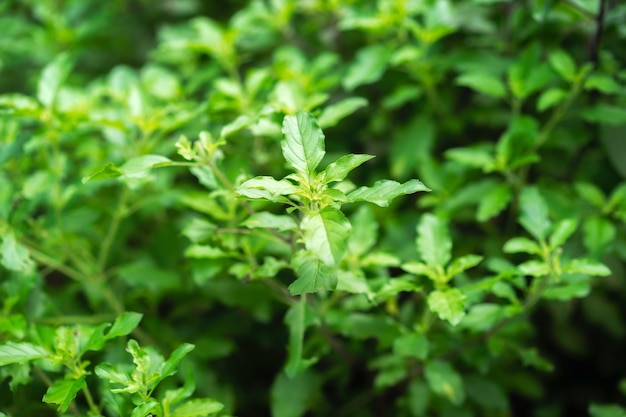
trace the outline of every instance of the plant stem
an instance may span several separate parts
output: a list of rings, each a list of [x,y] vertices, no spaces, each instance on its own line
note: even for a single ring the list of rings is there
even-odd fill
[[[101,274],[104,270],[112,244],[117,234],[121,221],[125,218],[127,213],[126,206],[128,195],[128,190],[124,186],[121,193],[106,234],[101,246],[97,261],[97,271]]]

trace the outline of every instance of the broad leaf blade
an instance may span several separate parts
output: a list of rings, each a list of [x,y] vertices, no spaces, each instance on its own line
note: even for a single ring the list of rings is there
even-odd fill
[[[5,267],[10,270],[24,272],[28,271],[34,264],[29,255],[28,249],[19,243],[12,232],[8,232],[2,238],[2,243],[0,246],[0,263]]]
[[[296,272],[298,277],[288,288],[292,295],[315,292],[325,290],[334,290],[337,285],[337,276],[332,269],[311,252],[307,251],[299,251],[292,259],[292,267]]]
[[[319,211],[315,211],[307,213],[301,222],[301,228],[303,232],[305,245],[307,249],[316,255],[327,265],[337,265],[342,258],[346,249],[347,243],[351,228],[350,223],[340,210],[332,207],[327,207]]]
[[[281,200],[282,196],[289,195],[297,193],[297,187],[286,179],[277,180],[269,176],[259,176],[246,181],[239,186],[236,190],[237,193],[242,196],[251,199],[265,199],[270,201],[277,202]]]
[[[48,389],[42,401],[46,403],[57,404],[58,406],[57,410],[64,413],[69,407],[76,396],[79,390],[86,386],[84,376],[81,377],[77,379],[65,379],[57,381],[51,386]]]
[[[478,206],[476,217],[478,221],[483,222],[500,213],[507,205],[512,197],[512,193],[510,187],[504,184],[499,184],[488,190],[486,194],[482,196]]]
[[[190,352],[195,348],[195,345],[187,343],[183,343],[174,350],[169,358],[163,364],[160,370],[161,375],[159,379],[161,380],[167,377],[175,374],[178,366],[181,360]]]
[[[304,359],[304,335],[306,328],[315,322],[315,318],[307,305],[305,296],[302,296],[300,302],[292,306],[287,313],[285,317],[285,322],[289,329],[289,338],[288,359],[285,367],[285,371],[288,377],[293,378],[315,362],[317,360],[312,358],[308,359]]]
[[[401,195],[410,194],[421,191],[431,191],[421,181],[414,179],[402,184],[391,180],[382,180],[378,181],[371,187],[361,187],[351,192],[347,196],[349,202],[364,201],[370,202],[382,207],[387,207],[393,199]]]
[[[459,290],[455,288],[450,288],[445,290],[436,290],[430,293],[428,297],[428,305],[430,310],[438,315],[440,319],[448,321],[454,326],[460,323],[465,315],[465,295]]]
[[[353,113],[361,107],[367,106],[368,102],[366,99],[359,97],[351,97],[331,105],[324,108],[318,120],[319,126],[325,128],[335,126],[340,120]]]
[[[282,131],[285,137],[281,144],[283,155],[288,164],[292,167],[305,178],[312,178],[315,171],[325,154],[324,139],[324,135],[313,116],[304,112],[300,112],[294,115],[289,115],[284,118]]]
[[[374,156],[362,154],[358,155],[350,154],[341,157],[337,160],[329,165],[322,173],[323,177],[325,183],[340,181],[344,180],[348,173],[365,162],[375,157]]]
[[[262,212],[253,214],[240,224],[249,228],[268,228],[275,229],[279,231],[297,230],[297,225],[293,218],[286,215],[277,215],[267,212]]]
[[[607,276],[611,274],[611,270],[605,265],[599,262],[590,259],[578,258],[579,259],[574,259],[567,263],[563,268],[565,272],[569,273],[573,273],[584,274],[594,276]]]
[[[67,53],[62,53],[56,57],[53,61],[44,68],[38,83],[37,97],[42,104],[47,107],[52,107],[56,98],[58,91],[70,72],[73,63]]]
[[[170,165],[173,163],[170,159],[160,155],[150,155],[144,155],[130,159],[121,166],[118,167],[111,163],[90,175],[82,179],[83,183],[96,180],[102,180],[110,178],[122,177],[129,178],[141,178],[146,177],[153,168],[162,167]]]
[[[271,388],[271,405],[272,417],[301,417],[306,413],[312,394],[316,392],[319,384],[315,375],[310,372],[303,372],[292,378],[291,378],[282,373],[278,375]]]
[[[202,398],[200,399],[193,399],[184,403],[175,409],[175,410],[171,417],[206,417],[218,413],[224,408],[223,404],[215,400],[206,398]]]
[[[526,253],[531,254],[542,255],[542,251],[540,246],[536,242],[524,237],[514,237],[505,243],[503,247],[503,251],[507,253]]]
[[[137,327],[143,316],[141,313],[131,312],[124,312],[116,319],[106,336],[107,340],[115,337],[124,336],[129,334]]]
[[[452,244],[446,224],[433,214],[428,213],[423,215],[421,220],[417,228],[417,232],[416,245],[421,257],[427,265],[433,268],[444,268],[450,260]]]
[[[538,240],[543,241],[545,238],[551,226],[548,216],[548,208],[545,201],[536,187],[527,187],[522,190],[520,198],[521,214],[519,220],[520,224],[532,235]]]
[[[438,360],[434,360],[427,363],[424,368],[424,376],[430,388],[433,392],[446,398],[456,405],[462,404],[465,399],[465,392],[463,382],[460,376],[449,363]]]
[[[0,366],[4,366],[10,364],[21,363],[37,359],[43,358],[50,355],[50,352],[43,348],[26,342],[21,343],[13,342],[8,342],[0,345]]]
[[[472,268],[480,263],[483,259],[483,257],[478,255],[469,254],[454,259],[450,264],[447,270],[447,277],[451,278],[464,271],[468,269]]]
[[[560,246],[562,246],[572,234],[576,231],[578,224],[577,219],[563,219],[556,224],[552,233],[549,239],[549,247],[553,250]]]

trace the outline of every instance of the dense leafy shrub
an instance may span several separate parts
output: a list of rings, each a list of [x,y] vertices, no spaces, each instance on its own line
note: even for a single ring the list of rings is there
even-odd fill
[[[0,4],[3,37],[0,43],[0,166],[0,416],[304,416],[623,416],[626,368],[623,362],[626,240],[626,49],[626,5],[611,0],[525,1],[481,0],[381,0],[377,1],[279,0],[238,2],[160,1],[12,0]]]

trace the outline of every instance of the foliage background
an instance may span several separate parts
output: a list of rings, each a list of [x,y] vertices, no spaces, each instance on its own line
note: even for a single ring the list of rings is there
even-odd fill
[[[187,361],[195,374],[197,396],[216,398],[231,415],[378,415],[513,416],[623,415],[623,409],[590,405],[624,403],[626,211],[626,49],[626,6],[616,1],[331,1],[48,1],[9,0],[0,4],[0,104],[4,110],[0,122],[0,231],[2,235],[2,312],[0,341],[32,340],[37,327],[111,322],[125,310],[145,315],[133,337],[168,354],[185,341],[197,345]],[[433,213],[450,232],[454,257],[475,253],[485,258],[478,267],[453,278],[469,299],[467,309],[477,304],[530,307],[523,317],[494,330],[488,317],[479,316],[457,329],[436,318],[424,301],[434,285],[421,275],[424,292],[401,292],[373,306],[360,294],[320,295],[312,296],[313,305],[328,308],[325,323],[306,330],[306,349],[320,361],[291,384],[283,374],[289,338],[283,290],[295,279],[292,271],[282,266],[269,281],[244,265],[261,263],[265,255],[285,256],[286,250],[236,238],[243,214],[240,202],[211,169],[170,167],[103,181],[81,182],[111,162],[118,167],[135,157],[154,153],[182,162],[175,145],[181,134],[195,139],[202,130],[226,139],[214,159],[231,185],[257,175],[284,176],[287,172],[280,149],[282,115],[312,111],[326,134],[327,163],[346,153],[368,153],[377,157],[349,177],[356,184],[371,184],[383,178],[404,181],[419,177],[433,192],[399,198],[388,208],[373,207],[366,216],[378,231],[377,260],[363,267],[374,289],[379,281],[407,277],[405,264],[419,259],[414,242],[423,213]],[[609,266],[612,274],[566,285],[533,305],[523,303],[524,283],[509,290],[487,288],[487,278],[513,276],[529,282],[534,274],[518,266],[533,256],[502,250],[512,237],[532,237],[518,220],[524,209],[522,194],[532,187],[545,199],[552,223],[573,218],[577,230],[563,247],[564,257],[591,259]],[[463,376],[468,399],[462,406],[421,383],[423,357],[406,364],[393,361],[399,324],[420,323],[429,340],[431,359],[453,352],[446,360]],[[47,389],[45,380],[5,369],[0,387],[0,410],[12,416],[57,415],[52,407],[39,403]],[[196,256],[189,249],[202,241],[213,232],[212,245],[238,253],[233,257]],[[480,347],[509,338],[527,349],[518,355],[485,354]],[[123,342],[93,354],[91,362],[124,362]],[[254,209],[282,213],[276,205],[250,202]],[[347,205],[344,212],[355,222],[358,205]],[[416,373],[395,378],[398,366]],[[173,387],[185,378],[182,373],[167,383]],[[380,260],[391,253],[397,260]]]

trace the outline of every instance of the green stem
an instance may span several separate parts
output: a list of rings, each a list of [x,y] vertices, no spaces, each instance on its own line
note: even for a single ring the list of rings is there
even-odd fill
[[[109,255],[112,244],[117,234],[121,222],[127,215],[126,205],[128,196],[128,191],[126,187],[124,187],[119,198],[117,206],[114,212],[99,253],[97,261],[97,270],[100,274],[103,272]]]

